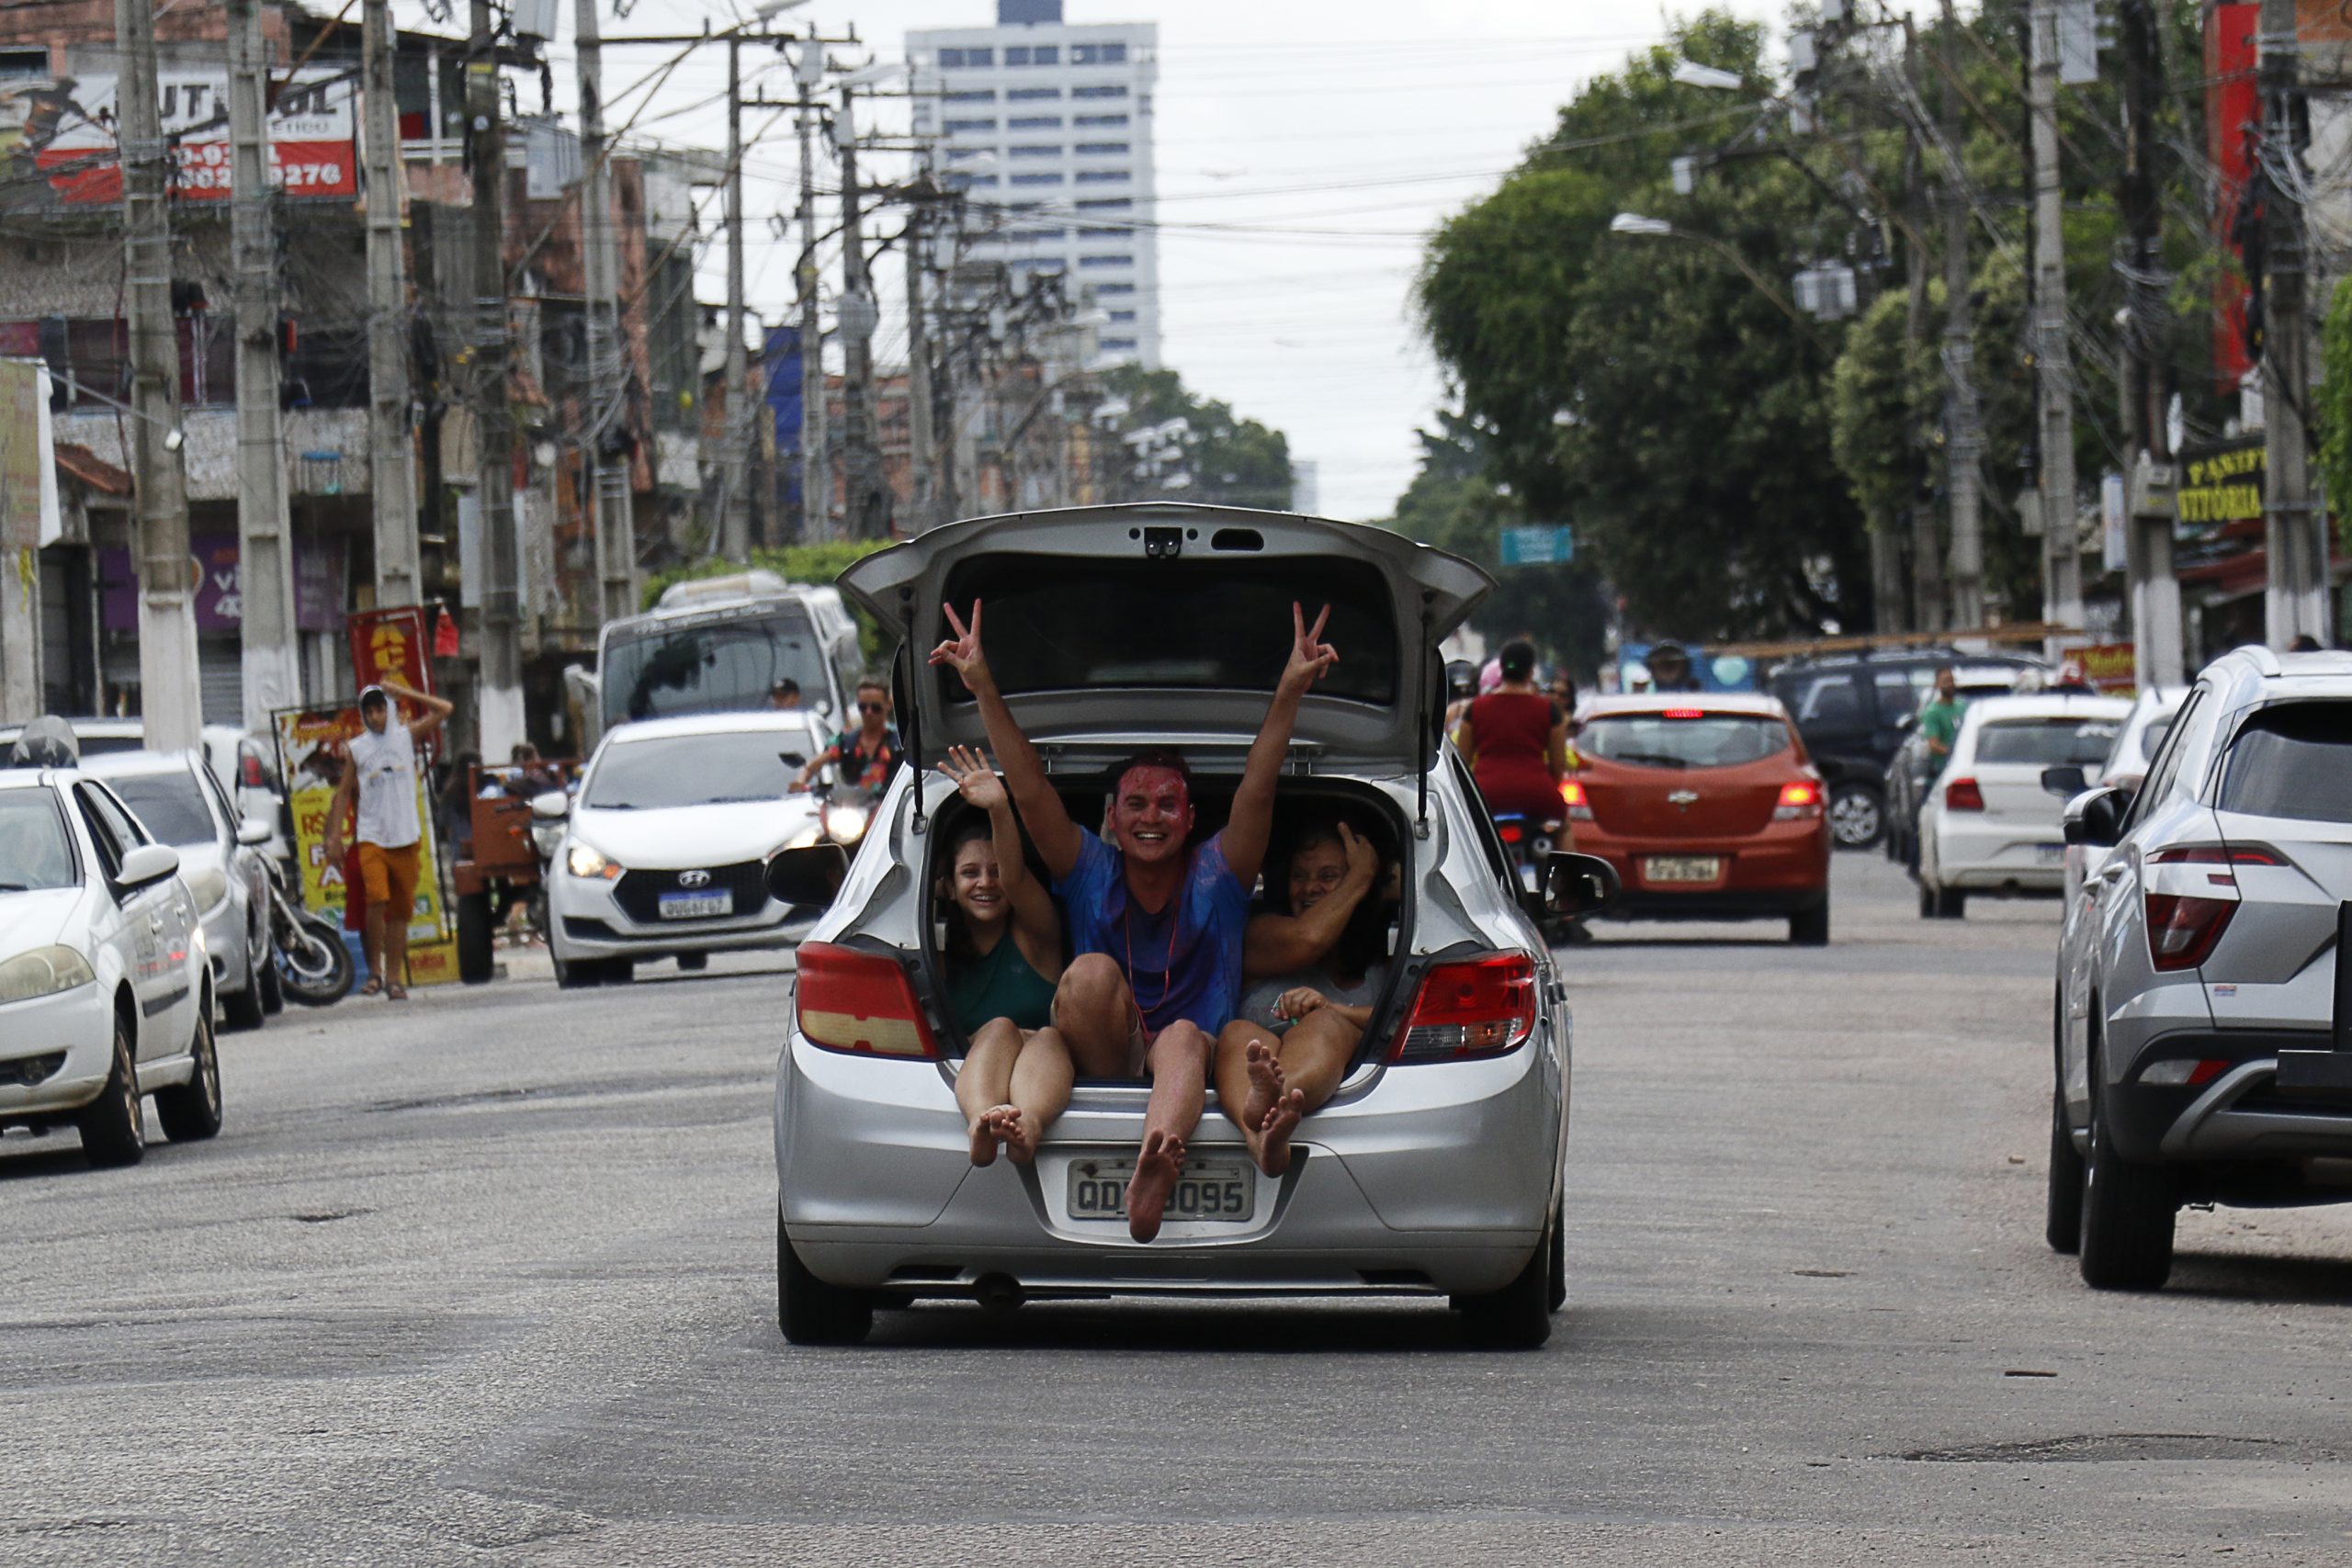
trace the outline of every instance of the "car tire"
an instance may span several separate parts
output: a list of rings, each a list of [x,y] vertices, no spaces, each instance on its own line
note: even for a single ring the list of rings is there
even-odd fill
[[[1565,1193],[1554,1205],[1548,1250],[1547,1272],[1548,1280],[1547,1300],[1549,1310],[1555,1314],[1564,1306],[1567,1294],[1565,1245],[1564,1208]]]
[[[2116,1150],[2106,1128],[2098,1064],[2095,1056],[2091,1067],[2090,1148],[2083,1162],[2085,1179],[2081,1203],[2079,1264],[2084,1281],[2098,1290],[2147,1292],[2160,1289],[2169,1275],[2173,1258],[2177,1204],[2172,1173],[2163,1167],[2129,1162]]]
[[[1885,829],[1886,816],[1883,797],[1879,790],[1866,784],[1846,783],[1832,786],[1828,814],[1832,840],[1838,848],[1861,850],[1876,845]]]
[[[272,1016],[282,1013],[287,1004],[282,976],[279,973],[274,950],[266,932],[262,944],[263,955],[259,964],[259,984],[263,1013]]]
[[[144,1118],[130,1034],[126,1021],[118,1014],[115,1022],[112,1068],[97,1098],[81,1111],[76,1121],[88,1163],[96,1168],[121,1168],[141,1163],[145,1154]]]
[[[460,980],[467,985],[481,985],[492,980],[494,971],[494,961],[490,896],[487,890],[461,895],[457,901],[457,958]]]
[[[2070,1256],[2078,1253],[2081,1248],[2085,1172],[2083,1157],[2075,1148],[2066,1118],[2063,1091],[2052,1090],[2051,1144],[2048,1165],[2045,1223],[2045,1239],[2053,1252]]]
[[[1789,934],[1792,943],[1802,946],[1826,946],[1830,939],[1830,905],[1826,897],[1822,902],[1813,908],[1793,912],[1789,919]]]
[[[1938,888],[1922,884],[1919,890],[1919,913],[1922,919],[1964,919],[1966,894],[1961,890]]]
[[[828,1284],[809,1271],[791,1246],[779,1211],[777,1221],[777,1280],[779,1328],[791,1344],[806,1346],[846,1346],[864,1342],[873,1327],[874,1303],[869,1294]]]
[[[601,964],[594,961],[576,960],[567,962],[559,953],[551,948],[550,953],[554,976],[559,988],[567,990],[589,987],[600,984],[603,976]]]
[[[684,953],[676,955],[676,965],[679,971],[685,973],[698,973],[706,971],[708,966],[709,955],[706,953]]]
[[[1535,1349],[1548,1341],[1552,1327],[1551,1279],[1552,1238],[1547,1233],[1513,1280],[1496,1292],[1453,1296],[1451,1304],[1460,1314],[1464,1339],[1476,1348],[1494,1349]],[[1547,1231],[1557,1233],[1556,1219]]]
[[[209,1139],[217,1134],[222,1123],[222,1101],[216,1039],[209,1007],[202,1010],[192,1046],[195,1068],[187,1083],[157,1090],[153,1097],[162,1130],[170,1142],[184,1143]]]
[[[226,1022],[234,1031],[260,1030],[265,1021],[265,1008],[259,972],[262,966],[256,964],[248,946],[243,988],[225,996],[221,1005]]]

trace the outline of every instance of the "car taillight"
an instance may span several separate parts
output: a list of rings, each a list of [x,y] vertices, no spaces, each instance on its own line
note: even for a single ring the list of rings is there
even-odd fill
[[[2151,961],[2157,971],[2180,971],[2196,968],[2209,956],[2238,906],[2238,901],[2150,892],[2144,901]]]
[[[936,1057],[935,1045],[908,976],[897,961],[831,943],[803,942],[797,954],[796,1005],[799,1028],[811,1043],[834,1051],[918,1058]]]
[[[1536,1006],[1534,964],[1524,953],[1495,953],[1474,959],[1436,964],[1424,976],[1405,1022],[1398,1031],[1389,1055],[1390,1062],[1406,1064],[1497,1055],[1518,1048],[1533,1033]]]
[[[1559,791],[1567,819],[1573,821],[1593,821],[1594,818],[1585,788],[1580,782],[1571,779],[1560,783]]]
[[[1515,819],[1498,823],[1498,831],[1500,838],[1508,845],[1518,845],[1525,836],[1522,825]]]
[[[2256,848],[2210,845],[2174,847],[2159,851],[2147,857],[2150,864],[2177,863],[2278,866],[2285,863],[2267,851]]]
[[[1945,787],[1944,803],[1947,809],[1967,811],[1982,811],[1986,808],[1977,780],[1963,777],[1953,781]]]
[[[1824,813],[1822,792],[1819,786],[1808,781],[1794,781],[1784,784],[1774,812],[1774,821],[1784,821],[1818,818]]]
[[[247,756],[242,759],[240,768],[240,780],[241,787],[255,788],[262,787],[265,783],[262,762],[258,757]]]
[[[1704,710],[1693,707],[1665,708],[1662,716],[1669,720],[1694,720],[1703,718],[1705,715]]]

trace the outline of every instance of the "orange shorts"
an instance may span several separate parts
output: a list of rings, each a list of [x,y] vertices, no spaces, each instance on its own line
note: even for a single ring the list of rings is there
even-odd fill
[[[419,875],[419,845],[412,844],[393,849],[363,840],[358,846],[359,868],[368,907],[385,908],[388,916],[406,924],[413,915]]]

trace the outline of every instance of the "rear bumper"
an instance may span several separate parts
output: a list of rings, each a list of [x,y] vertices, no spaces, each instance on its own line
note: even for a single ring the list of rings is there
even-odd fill
[[[1623,893],[1607,913],[1616,918],[1657,919],[1777,918],[1819,907],[1828,897],[1830,838],[1825,820],[1772,825],[1756,835],[1735,839],[1673,840],[1619,838],[1578,823],[1574,849],[1607,859],[1618,874]],[[1643,874],[1644,862],[1655,856],[1717,857],[1725,863],[1720,881],[1704,885],[1651,883]]]
[[[2169,1032],[2143,1045],[2125,1081],[2107,1087],[2109,1118],[2118,1152],[2133,1160],[2183,1163],[2352,1159],[2352,1089],[2308,1091],[2280,1089],[2277,1082],[2280,1050],[2326,1051],[2331,1041],[2327,1032]],[[2195,1087],[2150,1085],[2140,1081],[2145,1069],[2155,1062],[2185,1058],[2228,1060],[2234,1064],[2210,1084]]]
[[[1556,1055],[1537,1044],[1498,1060],[1362,1071],[1301,1127],[1292,1170],[1277,1181],[1251,1175],[1255,1208],[1245,1222],[1169,1221],[1154,1244],[1135,1244],[1121,1221],[1071,1218],[1066,1202],[1072,1165],[1134,1156],[1148,1091],[1141,1086],[1083,1086],[1027,1168],[1001,1158],[983,1170],[969,1165],[967,1134],[944,1065],[875,1059],[819,1050],[794,1034],[780,1064],[775,1116],[780,1211],[792,1245],[813,1273],[835,1284],[909,1294],[967,1294],[982,1274],[1009,1274],[1025,1292],[1080,1293],[1304,1293],[1375,1291],[1476,1292],[1507,1284],[1541,1243],[1561,1173],[1566,1086]],[[1241,1137],[1212,1099],[1190,1149],[1193,1157],[1248,1161]]]
[[[1977,814],[1938,813],[1934,860],[1937,883],[1945,888],[2030,893],[2063,892],[2064,882],[2063,831],[2056,824],[1965,819]]]

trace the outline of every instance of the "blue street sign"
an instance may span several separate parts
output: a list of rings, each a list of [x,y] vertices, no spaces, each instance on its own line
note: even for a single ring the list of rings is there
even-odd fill
[[[1504,567],[1566,563],[1573,560],[1574,549],[1571,526],[1566,525],[1507,528],[1501,531],[1500,562]]]

